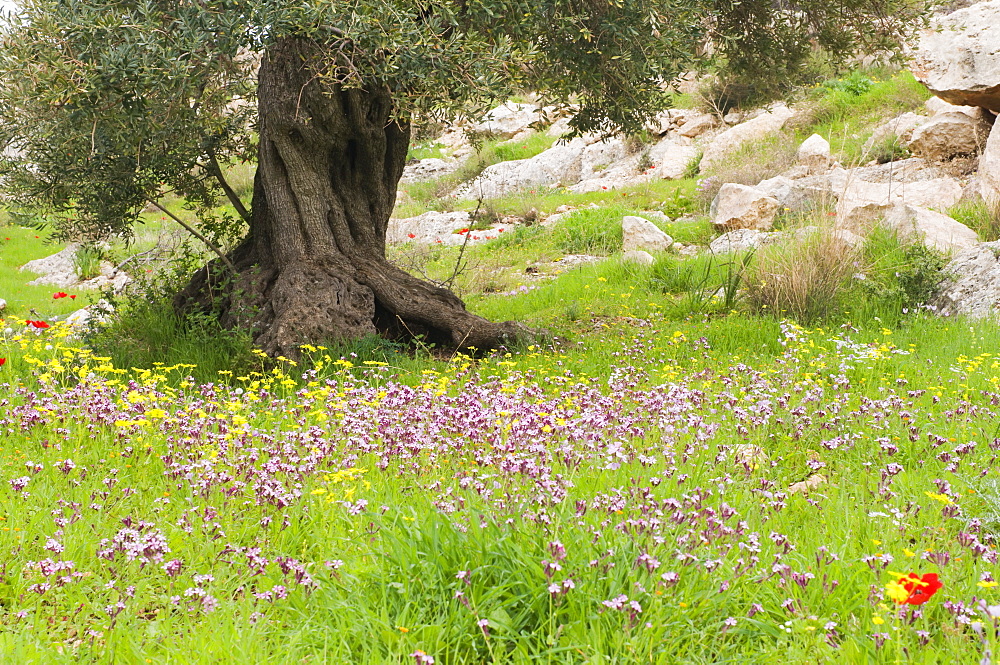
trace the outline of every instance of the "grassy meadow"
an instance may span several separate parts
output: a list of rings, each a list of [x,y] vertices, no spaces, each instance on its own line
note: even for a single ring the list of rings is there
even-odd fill
[[[54,287],[28,287],[16,266],[54,251],[41,233],[7,222],[0,234],[0,292],[8,301],[0,336],[0,663],[887,663],[993,662],[998,653],[1000,488],[1000,335],[995,322],[937,317],[925,304],[945,258],[878,230],[847,254],[822,233],[729,258],[662,254],[651,267],[621,261],[621,215],[653,210],[667,214],[663,229],[684,243],[706,243],[713,235],[695,178],[590,194],[542,190],[491,203],[491,215],[577,207],[554,226],[526,225],[477,247],[392,247],[393,258],[419,274],[448,278],[473,310],[492,319],[516,319],[546,331],[535,344],[478,357],[372,339],[305,347],[300,361],[264,358],[240,332],[220,331],[210,319],[178,320],[162,296],[172,283],[155,275],[142,281],[135,297],[115,299],[119,318],[101,330],[73,331],[58,320],[97,293],[53,300]],[[786,140],[799,141],[816,127],[861,126],[841,156],[847,161],[879,120],[922,103],[907,77],[812,90],[816,124],[793,129]],[[430,183],[414,184],[407,214],[450,205]],[[765,144],[744,155],[750,170],[787,148]],[[508,154],[492,148],[487,161],[544,149],[542,138]],[[847,266],[819,274],[801,269],[803,251],[813,264]],[[561,268],[576,253],[605,259]],[[823,222],[823,210],[786,225]],[[52,321],[47,329],[22,325],[27,318]]]

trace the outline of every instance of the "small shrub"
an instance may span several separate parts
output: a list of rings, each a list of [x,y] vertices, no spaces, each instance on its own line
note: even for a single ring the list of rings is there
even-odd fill
[[[693,158],[688,163],[685,167],[683,174],[683,178],[697,178],[700,171],[700,165],[703,157],[703,153],[700,149]]]
[[[868,92],[874,87],[875,83],[872,79],[866,76],[860,71],[855,71],[845,78],[830,80],[823,83],[822,87],[831,90],[844,92],[852,96],[858,97]]]
[[[854,280],[855,292],[849,300],[852,305],[851,317],[858,322],[876,319],[890,325],[906,313],[931,300],[943,278],[942,270],[947,261],[942,255],[921,243],[915,243],[903,240],[893,230],[878,226],[870,232],[862,249],[862,255],[859,261],[859,279]]]
[[[74,255],[74,267],[78,276],[82,280],[92,279],[100,275],[101,263],[104,259],[104,252],[98,247],[91,245],[83,245],[78,247]]]

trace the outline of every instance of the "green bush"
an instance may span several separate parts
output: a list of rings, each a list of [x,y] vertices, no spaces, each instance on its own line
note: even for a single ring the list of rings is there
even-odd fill
[[[899,238],[893,230],[877,227],[870,232],[862,249],[858,273],[864,279],[855,279],[856,297],[850,299],[856,305],[851,313],[852,320],[863,322],[876,318],[888,324],[897,321],[906,313],[929,301],[944,277],[942,270],[946,263],[944,256],[921,243],[908,242]]]

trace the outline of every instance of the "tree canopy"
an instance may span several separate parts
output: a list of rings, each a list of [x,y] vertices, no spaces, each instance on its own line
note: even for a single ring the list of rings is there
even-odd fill
[[[793,78],[812,52],[824,48],[843,59],[863,46],[869,51],[894,47],[920,12],[919,0],[342,0],[27,0],[24,9],[7,22],[0,51],[0,141],[5,149],[0,171],[7,194],[67,236],[94,239],[127,234],[143,209],[171,191],[198,212],[201,230],[188,226],[219,253],[174,299],[178,308],[216,312],[223,325],[250,328],[257,346],[273,354],[295,355],[302,343],[379,334],[460,348],[493,349],[533,334],[516,322],[494,323],[472,314],[452,292],[413,277],[385,259],[386,233],[407,154],[413,119],[473,113],[519,92],[532,91],[545,103],[570,108],[575,132],[633,131],[670,103],[669,84],[686,71],[710,69],[753,77],[757,85]],[[224,177],[224,166],[238,160],[256,162],[252,202],[242,201]],[[216,216],[220,197],[228,198],[241,220]],[[237,245],[224,235],[247,230]]]
[[[390,90],[395,119],[474,112],[523,90],[537,91],[543,103],[573,104],[577,130],[608,132],[632,129],[670,103],[664,86],[685,71],[717,67],[761,81],[791,78],[813,50],[822,47],[842,58],[862,49],[892,49],[920,14],[921,4],[904,0],[553,0],[351,0],[328,2],[273,0],[28,0],[7,22],[0,52],[0,109],[5,119],[0,136],[6,147],[5,188],[16,200],[43,212],[61,228],[93,236],[126,232],[144,206],[164,190],[176,191],[196,204],[211,204],[224,193],[215,177],[219,162],[254,159],[255,65],[268,45],[287,35],[309,39],[322,48],[325,62],[321,75],[348,87]]]

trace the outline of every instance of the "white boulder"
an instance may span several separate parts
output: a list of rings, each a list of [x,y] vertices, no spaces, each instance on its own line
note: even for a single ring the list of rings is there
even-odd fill
[[[975,318],[983,318],[996,315],[1000,309],[1000,251],[1000,242],[988,242],[966,249],[954,257],[945,268],[944,274],[951,276],[939,291],[932,303],[942,315],[965,314]]]
[[[883,216],[896,204],[906,204],[943,210],[957,203],[962,195],[962,185],[954,178],[937,178],[912,182],[887,182],[873,183],[858,179],[850,179],[840,194],[836,210],[837,216],[837,225],[842,228],[859,228]]]
[[[732,229],[748,229],[767,230],[771,228],[779,207],[778,200],[757,188],[728,182],[722,186],[712,203],[710,211],[711,223],[717,227]]]
[[[983,198],[992,205],[1000,205],[1000,122],[996,122],[990,134],[985,148],[979,160],[979,191]]]
[[[27,284],[31,285],[50,285],[64,288],[76,285],[80,281],[76,269],[75,258],[76,252],[79,246],[75,244],[69,244],[66,248],[50,256],[30,261],[23,265],[19,270],[36,273],[40,276]]]
[[[783,104],[779,104],[769,111],[765,112],[749,121],[736,125],[719,134],[712,139],[705,148],[700,167],[703,172],[721,163],[726,157],[748,143],[759,141],[780,131],[789,119],[794,115],[793,111]]]
[[[583,153],[589,144],[582,136],[567,142],[561,142],[529,159],[505,161],[489,166],[473,181],[458,188],[454,193],[458,198],[496,198],[531,187],[562,185],[580,182],[580,167]]]
[[[440,177],[453,172],[461,166],[462,161],[455,159],[425,158],[414,162],[405,166],[400,182],[405,183],[418,182]]]
[[[622,259],[625,262],[649,266],[655,264],[655,258],[647,252],[643,250],[629,250],[624,253]]]
[[[957,112],[964,113],[974,118],[980,118],[982,113],[980,107],[957,105],[951,104],[938,97],[934,96],[925,101],[924,106],[928,113],[932,117],[941,113]]]
[[[871,151],[875,145],[884,141],[891,137],[896,137],[899,142],[904,145],[909,141],[914,130],[928,120],[928,118],[911,112],[907,112],[878,126],[863,146],[866,152]]]
[[[683,144],[666,137],[650,149],[649,156],[654,168],[653,175],[662,179],[671,180],[683,178],[692,162],[698,156],[698,148],[690,144]]]
[[[702,135],[718,126],[719,122],[715,115],[706,113],[694,116],[686,120],[677,131],[679,135],[690,138],[695,138]]]
[[[937,96],[952,104],[984,107],[1000,113],[1000,14],[1000,0],[987,0],[933,19],[928,29],[923,30],[913,53],[911,69],[917,78]]]
[[[947,253],[955,253],[979,244],[979,239],[976,233],[965,225],[944,214],[922,207],[903,204],[897,204],[891,208],[885,217],[884,223],[898,232],[901,237],[915,239],[936,250]]]
[[[656,251],[665,251],[671,248],[674,241],[671,237],[650,221],[636,216],[626,216],[622,219],[623,239],[623,250],[627,252],[633,250]]]
[[[911,137],[907,145],[914,154],[929,160],[944,161],[962,155],[973,155],[978,153],[984,146],[990,130],[989,125],[980,117],[974,118],[965,113],[952,111],[937,114],[925,123],[913,130]]]
[[[779,234],[765,232],[755,229],[737,229],[723,234],[713,240],[708,247],[713,254],[722,254],[744,252],[756,249],[766,244],[774,241]]]
[[[825,138],[818,134],[813,134],[802,143],[798,149],[797,154],[797,159],[799,163],[807,167],[810,172],[819,172],[827,169],[830,165],[832,160],[831,155],[831,148],[829,143]]]
[[[470,126],[473,132],[503,138],[510,138],[528,129],[530,125],[542,119],[542,110],[536,104],[529,104],[508,102],[491,110],[484,116],[483,120]]]

